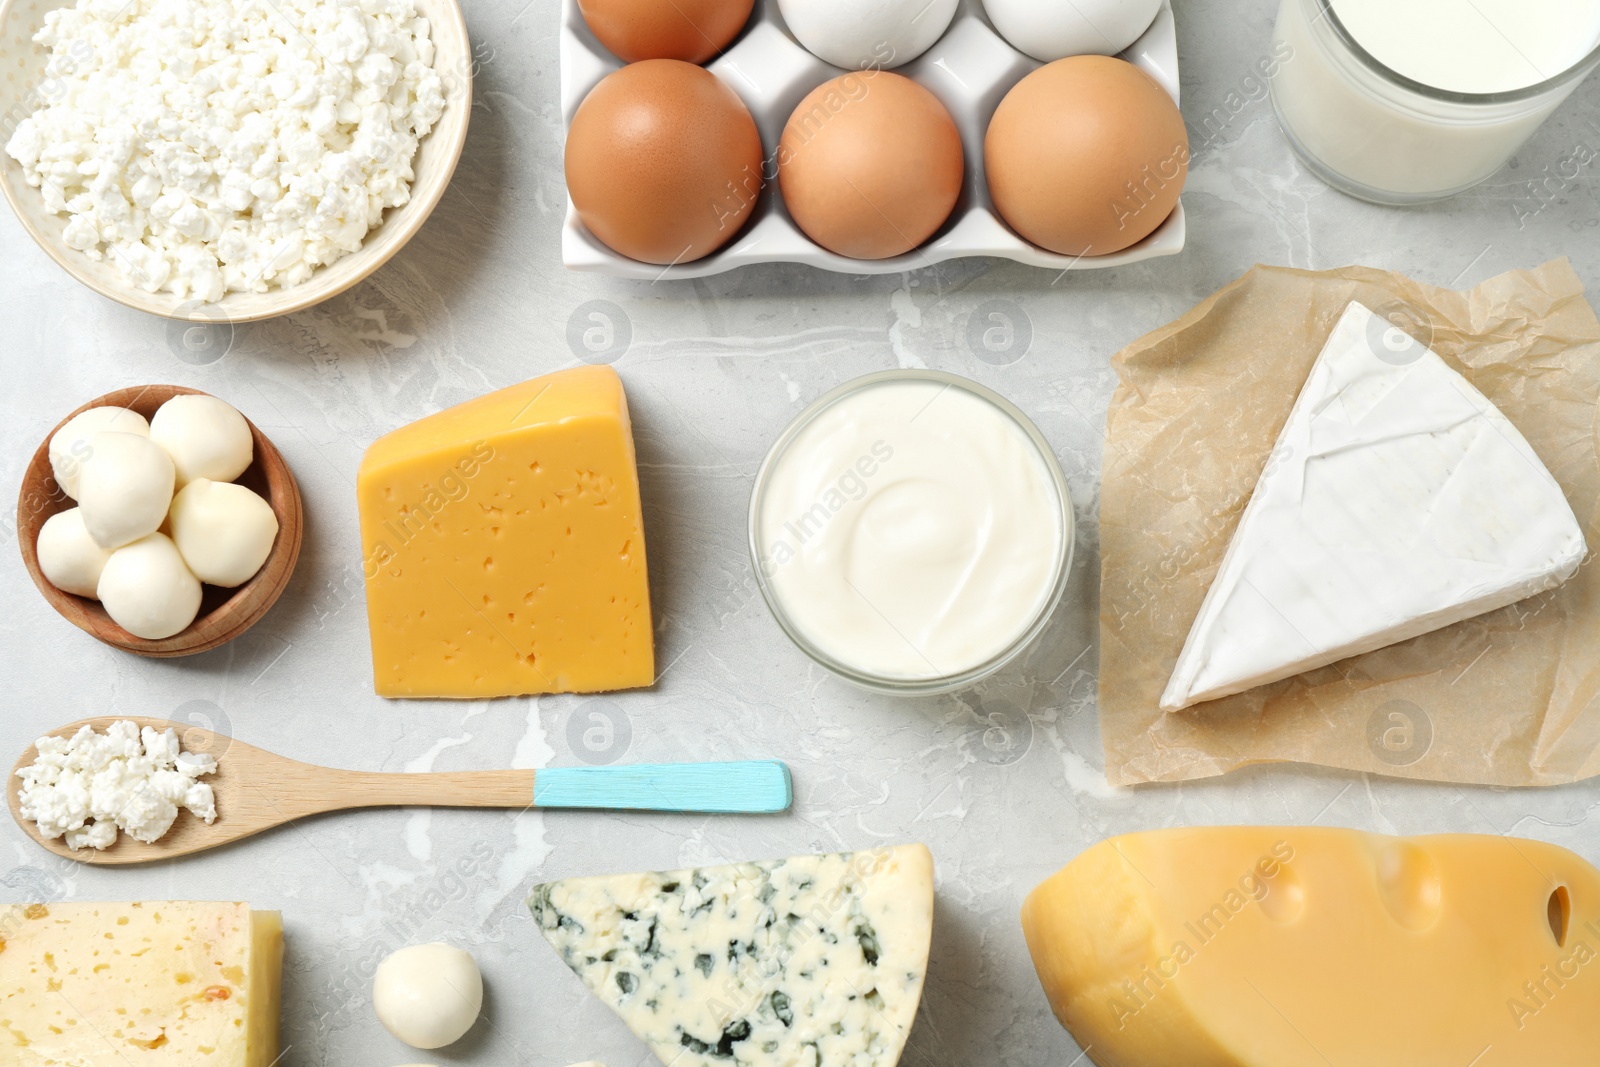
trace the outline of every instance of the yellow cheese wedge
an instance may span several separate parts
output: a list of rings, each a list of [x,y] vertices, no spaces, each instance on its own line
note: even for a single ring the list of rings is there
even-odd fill
[[[279,1000],[283,950],[281,916],[234,903],[148,902],[115,904],[63,903],[2,906],[0,915],[0,1062],[11,1067],[269,1067],[278,1057]]]
[[[1022,911],[1023,930],[1040,978],[1057,1017],[1100,1067],[1577,1067],[1600,1063],[1600,872],[1566,849],[1528,840],[1466,834],[1402,838],[1329,828],[1232,827],[1165,830],[1114,837],[1087,850],[1028,895]]]
[[[627,405],[619,377],[607,366],[562,371],[484,396],[410,424],[375,441],[366,452],[357,477],[375,688],[383,696],[475,698],[562,692],[590,692],[647,686],[654,681],[654,659],[640,495]]]

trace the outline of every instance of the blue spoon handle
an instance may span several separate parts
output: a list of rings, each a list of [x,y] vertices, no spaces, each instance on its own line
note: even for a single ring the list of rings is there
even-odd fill
[[[538,769],[534,774],[534,806],[542,808],[575,808],[722,813],[775,813],[787,810],[792,804],[792,783],[787,765],[776,760],[736,762],[610,766]]]

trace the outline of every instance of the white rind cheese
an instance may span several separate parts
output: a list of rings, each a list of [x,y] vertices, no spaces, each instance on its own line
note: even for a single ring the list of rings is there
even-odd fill
[[[890,1067],[898,1061],[918,1010],[929,953],[933,908],[932,858],[924,845],[665,872],[574,879],[538,886],[529,903],[540,930],[579,977],[664,1062],[675,1067]]]
[[[1519,432],[1487,399],[1431,351],[1357,303],[1351,303],[1328,339],[1285,425],[1185,643],[1160,707],[1171,711],[1279,680],[1459,622],[1555,587],[1575,574],[1587,550],[1581,529],[1560,487]]]

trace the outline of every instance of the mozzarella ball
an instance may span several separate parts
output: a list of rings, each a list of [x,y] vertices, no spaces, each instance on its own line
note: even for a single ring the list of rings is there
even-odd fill
[[[1014,48],[1044,62],[1082,54],[1116,55],[1135,42],[1150,27],[1160,7],[1161,0],[1078,0],[1068,3],[1033,0],[984,0],[985,11],[995,28]]]
[[[197,478],[207,478],[215,481],[232,482],[249,467],[253,458],[253,441],[248,423],[238,411],[226,402],[208,395],[181,394],[171,398],[158,409],[150,423],[150,437],[171,455],[177,471],[177,483],[180,487]]]
[[[784,22],[800,44],[824,61],[847,70],[888,69],[910,62],[931,47],[952,23],[959,0],[777,0]]]
[[[83,411],[69,420],[50,438],[48,454],[55,480],[69,498],[77,500],[79,473],[89,454],[89,438],[100,431],[116,431],[149,437],[149,425],[143,416],[129,409],[111,406],[102,406]]]
[[[173,636],[190,625],[198,613],[202,594],[200,581],[188,570],[174,543],[163,534],[153,533],[111,553],[101,574],[97,590],[100,601],[113,620],[126,631],[140,638],[157,640]]]
[[[51,584],[62,591],[83,597],[96,598],[99,578],[110,553],[96,543],[85,528],[80,509],[73,508],[55,514],[45,521],[37,536],[36,553],[40,570]]]
[[[442,942],[401,948],[380,963],[374,977],[373,1002],[377,1017],[396,1038],[418,1049],[436,1049],[456,1042],[472,1027],[481,1010],[483,994],[481,975],[471,954]]]
[[[246,486],[202,478],[192,481],[175,495],[169,515],[170,534],[189,569],[203,582],[227,588],[237,587],[255,575],[269,556],[279,527],[276,516],[268,502]]]
[[[102,431],[89,438],[89,456],[81,465],[78,484],[79,509],[90,536],[105,549],[116,549],[158,530],[165,519],[174,493],[174,463],[163,449],[147,437],[116,431]]]

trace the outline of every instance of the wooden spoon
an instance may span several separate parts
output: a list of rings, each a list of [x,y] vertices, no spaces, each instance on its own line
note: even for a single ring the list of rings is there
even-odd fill
[[[349,809],[400,806],[506,808],[590,808],[721,813],[773,813],[788,810],[793,798],[788,767],[778,761],[584,767],[439,773],[377,773],[336,770],[298,762],[188,724],[130,716],[83,719],[54,731],[48,736],[70,737],[86,724],[102,731],[120,720],[178,733],[185,751],[215,756],[218,771],[200,779],[213,787],[218,817],[211,825],[185,811],[156,843],[142,843],[124,833],[106,850],[68,848],[63,839],[47,840],[20,813],[21,780],[15,773],[38,760],[36,745],[23,752],[8,783],[7,798],[14,819],[36,843],[64,858],[93,865],[125,865],[172,859],[234,842],[306,816]]]

